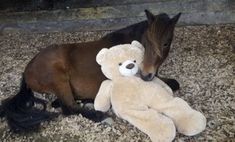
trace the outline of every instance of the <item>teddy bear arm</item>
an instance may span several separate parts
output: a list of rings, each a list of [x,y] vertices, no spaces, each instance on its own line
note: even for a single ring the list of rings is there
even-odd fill
[[[126,120],[133,125],[148,135],[153,142],[160,141],[171,141],[174,139],[176,130],[175,131],[175,126],[172,120],[171,119],[156,111],[152,109],[141,110],[131,109],[127,109],[129,110],[125,110],[125,112],[120,112],[120,117]]]
[[[201,132],[205,129],[206,125],[206,119],[204,115],[198,111],[195,110],[190,107],[187,102],[180,98],[176,97],[165,103],[159,111],[171,118],[174,122],[179,132],[185,135],[186,135],[190,136],[195,135]]]
[[[103,81],[101,85],[97,95],[96,96],[94,103],[94,106],[95,110],[105,112],[109,110],[111,105],[111,101],[110,97],[112,88],[112,81],[110,80],[107,80]]]

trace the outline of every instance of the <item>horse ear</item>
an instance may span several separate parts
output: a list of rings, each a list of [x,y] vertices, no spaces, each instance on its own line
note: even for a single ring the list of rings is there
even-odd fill
[[[178,14],[174,16],[171,20],[171,22],[175,25],[178,21],[181,15],[181,13],[178,13]]]
[[[104,48],[100,51],[99,52],[96,57],[96,61],[100,66],[102,64],[105,59],[105,56],[108,51],[108,49],[106,48]]]
[[[148,23],[150,24],[154,21],[155,17],[154,16],[151,12],[146,9],[145,12],[147,19]]]

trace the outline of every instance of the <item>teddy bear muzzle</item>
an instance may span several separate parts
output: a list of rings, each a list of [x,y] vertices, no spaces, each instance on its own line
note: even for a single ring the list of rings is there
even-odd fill
[[[135,67],[135,64],[131,63],[127,65],[126,66],[127,69],[131,69]]]
[[[138,66],[135,61],[129,60],[127,60],[123,62],[119,65],[119,72],[124,76],[132,76],[136,75],[139,70]]]

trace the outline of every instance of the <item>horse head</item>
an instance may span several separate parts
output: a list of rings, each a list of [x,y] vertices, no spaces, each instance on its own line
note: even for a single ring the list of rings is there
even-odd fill
[[[141,42],[145,48],[144,58],[143,63],[141,67],[141,78],[146,81],[148,81],[152,80],[157,73],[160,66],[168,55],[173,38],[175,26],[181,14],[181,13],[178,14],[171,18],[166,14],[164,13],[154,16],[152,13],[145,9],[145,13],[147,17],[148,26],[146,31],[145,32],[142,37]]]

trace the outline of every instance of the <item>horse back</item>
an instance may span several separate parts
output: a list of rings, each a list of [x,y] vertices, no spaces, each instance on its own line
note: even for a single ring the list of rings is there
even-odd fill
[[[103,48],[108,48],[114,45],[106,40],[99,40],[97,41],[88,42],[82,43],[77,43],[67,44],[53,45],[49,46],[38,53],[29,63],[26,67],[24,74],[26,82],[29,88],[33,89],[35,91],[42,93],[55,93],[56,88],[55,87],[59,82],[63,81],[67,81],[71,84],[75,97],[82,98],[90,98],[94,99],[95,96],[101,83],[105,78],[102,73],[99,66],[96,62],[96,56],[99,51]]]

